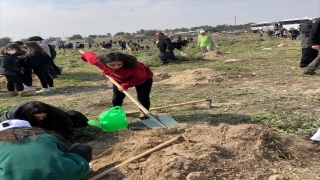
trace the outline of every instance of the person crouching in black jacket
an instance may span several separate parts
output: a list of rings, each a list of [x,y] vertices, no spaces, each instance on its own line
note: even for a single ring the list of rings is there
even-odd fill
[[[168,63],[168,59],[174,60],[176,62],[174,63],[179,63],[179,59],[175,57],[173,50],[174,50],[174,47],[171,41],[172,40],[165,36],[164,35],[163,33],[156,33],[156,35],[159,39],[158,44],[157,42],[157,46],[159,49],[159,55],[158,55],[161,61],[161,65],[169,64]]]

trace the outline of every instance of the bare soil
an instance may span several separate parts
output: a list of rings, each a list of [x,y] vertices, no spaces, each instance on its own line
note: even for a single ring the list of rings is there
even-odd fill
[[[172,180],[177,179],[181,180],[188,179],[192,180],[205,179],[266,179],[273,175],[280,175],[290,179],[311,179],[316,178],[312,172],[320,168],[317,162],[319,149],[318,145],[294,135],[282,135],[262,125],[254,125],[250,124],[242,125],[233,125],[221,124],[215,127],[204,123],[195,125],[182,123],[178,128],[157,129],[139,132],[125,132],[130,134],[124,142],[118,143],[112,146],[108,145],[108,139],[102,142],[94,141],[89,143],[95,150],[95,159],[92,161],[96,172],[89,175],[92,176],[133,157],[138,155],[152,148],[181,134],[185,135],[190,144],[183,139],[134,162],[124,165],[115,171],[110,173],[102,179],[147,179]],[[310,166],[311,163],[316,165]]]

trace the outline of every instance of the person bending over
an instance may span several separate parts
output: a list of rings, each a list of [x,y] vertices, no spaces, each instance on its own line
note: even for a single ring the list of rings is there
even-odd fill
[[[56,180],[60,179],[77,180],[83,179],[88,173],[90,169],[89,165],[92,155],[92,149],[89,145],[81,144],[75,144],[70,149],[64,144],[63,139],[56,134],[55,133],[46,131],[40,128],[32,128],[28,121],[14,119],[16,120],[7,120],[0,123],[0,170],[1,168],[0,179],[4,180]]]
[[[32,126],[37,127],[41,127],[47,130],[53,130],[63,137],[67,140],[71,140],[74,138],[73,129],[75,127],[83,127],[87,126],[88,119],[81,113],[77,111],[73,110],[66,111],[61,109],[39,101],[29,101],[18,104],[14,106],[6,112],[0,117],[0,122],[2,122],[11,119],[23,119],[29,122]]]
[[[150,109],[150,94],[152,86],[153,80],[153,73],[150,68],[142,63],[137,61],[137,58],[131,55],[126,54],[119,52],[112,52],[107,54],[103,54],[98,56],[91,52],[86,52],[79,50],[80,53],[82,53],[81,59],[91,64],[96,66],[103,74],[109,76],[119,83],[122,86],[119,88],[115,85],[113,85],[113,93],[112,106],[122,106],[125,95],[122,91],[132,87],[135,87],[137,94],[137,99],[146,109]],[[146,119],[145,115],[141,110],[139,119]]]

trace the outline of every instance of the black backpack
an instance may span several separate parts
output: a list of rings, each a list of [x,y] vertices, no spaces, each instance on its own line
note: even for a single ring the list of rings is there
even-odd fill
[[[309,34],[311,29],[313,25],[312,23],[308,22],[309,23],[304,23],[303,25],[299,27],[299,31],[306,36],[309,37]]]
[[[48,44],[49,49],[50,51],[51,57],[53,60],[56,56],[56,51],[54,47],[50,44]]]

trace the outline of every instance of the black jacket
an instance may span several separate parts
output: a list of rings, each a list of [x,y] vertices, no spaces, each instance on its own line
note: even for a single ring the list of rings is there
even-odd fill
[[[34,69],[35,68],[42,67],[46,67],[51,64],[50,63],[52,60],[50,56],[49,56],[45,53],[37,53],[34,55],[27,55],[26,57],[26,61],[30,68]]]
[[[309,40],[311,44],[312,45],[320,45],[320,20],[317,20],[313,25],[310,31],[309,36]]]
[[[157,44],[158,49],[159,47],[160,52],[166,52],[166,49],[170,49],[172,52],[174,49],[174,47],[172,41],[171,43],[171,39],[165,36],[164,36],[160,38]]]
[[[17,76],[20,74],[22,70],[20,66],[19,67],[19,63],[16,59],[15,55],[0,55],[0,74],[4,75]]]
[[[27,104],[36,101],[27,101],[29,102],[24,102],[20,104],[18,104],[14,106],[8,111],[3,114],[0,118],[0,122],[2,122],[11,119],[19,119],[28,121],[31,125],[37,127],[41,127],[48,130],[53,130],[65,138],[68,139],[73,132],[73,126],[74,124],[67,113],[63,110],[54,106],[52,110],[53,112],[51,117],[48,117],[41,121],[37,121],[33,119],[27,119],[26,115],[22,113],[21,112],[23,106]]]
[[[313,25],[312,22],[308,22],[303,24],[299,27],[299,31],[307,37],[309,37],[310,30],[311,30]]]
[[[27,62],[26,61],[26,57],[25,52],[22,52],[14,54],[16,55],[16,59],[18,60],[20,67],[29,67]]]

